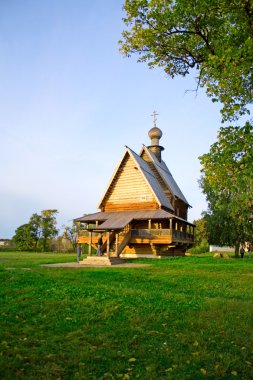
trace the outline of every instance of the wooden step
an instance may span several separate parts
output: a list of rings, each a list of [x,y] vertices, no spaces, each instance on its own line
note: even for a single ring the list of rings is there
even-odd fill
[[[79,265],[100,266],[109,266],[123,264],[126,262],[125,260],[117,257],[111,257],[109,258],[105,256],[89,256],[78,264],[81,264]]]

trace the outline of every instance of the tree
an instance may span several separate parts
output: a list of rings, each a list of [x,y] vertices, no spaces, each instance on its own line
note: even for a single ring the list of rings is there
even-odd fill
[[[46,251],[48,248],[48,241],[53,238],[57,235],[58,231],[56,227],[57,223],[56,218],[56,214],[59,212],[55,209],[51,209],[53,210],[45,210],[41,211],[41,234],[43,251]]]
[[[201,244],[209,245],[208,244],[208,240],[207,223],[205,217],[203,217],[201,218],[193,221],[193,224],[195,224],[194,242],[194,245],[197,246],[201,246]]]
[[[41,216],[37,214],[33,214],[30,219],[29,222],[17,228],[14,235],[13,239],[18,249],[27,250],[36,250],[38,245],[39,240],[41,236]]]
[[[253,128],[250,123],[246,123],[244,127],[225,127],[220,129],[217,142],[211,146],[209,153],[205,154],[200,157],[200,161],[203,167],[201,171],[202,175],[200,182],[201,187],[206,196],[208,203],[208,210],[206,214],[210,243],[216,243],[224,245],[235,245],[237,255],[240,243],[253,239],[253,234],[252,223],[248,223],[252,219],[253,209]]]
[[[29,223],[19,226],[15,231],[15,234],[12,239],[14,242],[18,250],[23,250],[25,251],[34,249],[33,248],[33,241],[31,233],[31,227]]]
[[[49,248],[48,241],[53,238],[57,235],[58,231],[56,227],[57,222],[56,219],[57,210],[45,210],[41,211],[41,215],[36,214],[36,213],[31,216],[29,222],[17,228],[14,235],[13,239],[18,249],[27,250],[36,250],[40,245],[44,251]]]
[[[242,114],[249,113],[248,105],[252,103],[253,85],[253,0],[214,0],[210,1],[202,0],[125,0],[124,9],[127,15],[123,19],[128,29],[122,32],[123,39],[119,42],[121,46],[120,50],[124,55],[129,56],[136,52],[139,56],[138,61],[148,63],[149,67],[162,67],[171,78],[177,75],[186,76],[193,68],[197,75],[198,86],[206,87],[206,93],[214,101],[220,101],[223,105],[222,113],[224,121],[238,118]]]
[[[32,215],[29,222],[30,227],[30,231],[31,237],[33,241],[33,249],[37,250],[38,243],[41,236],[42,231],[41,228],[42,219],[41,216],[36,213]]]
[[[76,250],[77,246],[77,238],[80,227],[75,223],[73,221],[72,226],[62,226],[64,227],[63,238],[68,240],[71,244],[73,248],[74,252]]]

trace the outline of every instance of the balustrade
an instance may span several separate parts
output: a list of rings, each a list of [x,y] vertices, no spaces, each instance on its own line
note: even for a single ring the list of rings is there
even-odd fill
[[[193,242],[194,238],[194,235],[188,232],[172,229],[131,229],[131,237],[134,238],[138,238],[151,239],[168,236],[172,237],[173,242],[174,241],[188,241]],[[82,230],[80,231],[79,232],[79,237],[88,237],[89,235],[89,231],[87,230]],[[95,238],[99,236],[100,232],[95,232],[94,230],[92,233],[92,237],[96,237]],[[119,240],[121,241],[123,235],[124,238],[125,234],[126,233],[120,233],[119,236]]]
[[[194,237],[193,235],[187,232],[178,230],[164,229],[132,229],[131,232],[131,237],[135,237],[146,238],[146,239],[151,238],[157,238],[165,236],[172,236],[172,239],[176,241],[193,241]]]

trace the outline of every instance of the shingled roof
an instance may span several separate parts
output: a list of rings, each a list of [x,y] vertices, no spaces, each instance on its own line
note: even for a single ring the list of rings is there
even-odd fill
[[[140,154],[141,155],[143,151],[143,150],[148,154],[154,165],[156,169],[168,187],[174,195],[188,205],[190,205],[189,204],[179,187],[176,182],[166,164],[163,160],[159,161],[153,152],[144,145]]]
[[[104,222],[98,226],[92,229],[99,230],[122,229],[133,220],[145,220],[150,219],[154,220],[158,219],[169,219],[173,218],[179,220],[184,220],[164,210],[160,209],[158,210],[150,210],[130,211],[108,212],[99,212],[92,214],[88,215],[75,219],[75,222],[88,223],[94,223],[97,221]],[[192,223],[187,223],[190,225]]]
[[[160,184],[157,180],[152,171],[145,160],[144,160],[137,154],[129,148],[127,147],[128,151],[129,150],[142,171],[143,175],[145,176],[157,199],[161,206],[162,206],[173,211],[175,211],[165,194]]]

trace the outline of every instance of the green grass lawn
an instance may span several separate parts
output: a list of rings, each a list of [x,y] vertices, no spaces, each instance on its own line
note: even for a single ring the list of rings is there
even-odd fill
[[[181,257],[162,260],[138,260],[138,262],[148,262],[150,266],[131,268],[84,268],[78,269],[41,267],[43,263],[76,261],[74,254],[8,253],[0,252],[0,379],[126,379],[167,379],[176,380],[193,379],[253,379],[253,261],[247,258],[226,260],[209,257]]]

